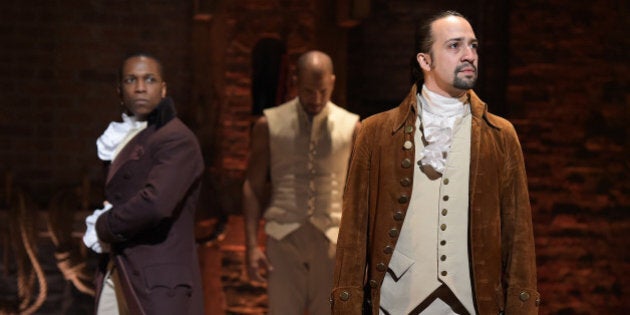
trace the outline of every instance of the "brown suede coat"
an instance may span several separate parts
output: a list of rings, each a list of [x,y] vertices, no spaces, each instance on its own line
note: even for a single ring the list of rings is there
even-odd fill
[[[416,90],[415,85],[405,100],[397,107],[364,120],[353,149],[343,203],[343,213],[337,247],[337,257],[331,301],[333,314],[379,314],[380,288],[408,207],[413,185],[413,169],[416,165],[415,149],[404,149],[403,143],[408,140],[413,142],[417,115]],[[537,291],[535,256],[530,205],[522,151],[514,127],[506,120],[489,113],[485,105],[471,89],[469,93],[472,115],[469,207],[471,271],[475,306],[478,314],[537,314],[540,297]]]

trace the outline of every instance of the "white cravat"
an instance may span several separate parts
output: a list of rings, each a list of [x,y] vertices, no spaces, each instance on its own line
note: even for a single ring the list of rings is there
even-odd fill
[[[129,116],[124,113],[122,115],[122,122],[111,122],[103,134],[98,138],[96,143],[97,145],[98,157],[104,161],[113,161],[124,145],[129,140],[136,134],[147,126],[147,121],[137,121],[134,116]]]
[[[453,139],[454,129],[466,115],[470,114],[470,108],[466,94],[459,98],[452,98],[443,96],[433,92],[428,89],[423,84],[422,93],[417,94],[418,104],[422,104],[421,115],[421,119],[424,138],[428,143],[423,150],[420,156],[420,161],[423,166],[429,166],[439,173],[443,173],[446,165],[446,161]]]

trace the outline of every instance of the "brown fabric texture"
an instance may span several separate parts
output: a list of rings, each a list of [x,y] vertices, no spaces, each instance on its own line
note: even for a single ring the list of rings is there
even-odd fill
[[[486,106],[472,90],[468,92],[472,110],[471,153],[469,194],[470,232],[469,243],[475,306],[478,314],[537,314],[540,298],[537,290],[534,242],[528,188],[522,152],[516,133],[511,123],[488,112]],[[417,116],[416,91],[415,85],[404,101],[397,107],[366,119],[354,145],[343,202],[343,211],[337,248],[337,256],[331,300],[333,314],[361,314],[366,307],[366,314],[378,314],[380,289],[392,251],[385,248],[396,246],[397,235],[392,229],[400,231],[409,202],[413,184],[414,150],[405,150],[402,143],[414,140],[415,122]],[[413,167],[403,167],[403,159],[411,159]]]
[[[112,250],[111,256],[119,273],[121,290],[132,314],[203,314],[203,301],[200,271],[194,239],[195,210],[200,189],[200,180],[204,167],[200,149],[196,137],[174,114],[174,110],[164,109],[161,103],[156,110],[157,122],[149,121],[149,126],[133,138],[123,149],[110,168],[105,189],[105,197],[114,207],[100,216],[96,223],[96,229],[99,239],[111,244]],[[106,271],[102,264],[97,279],[97,292],[100,291],[102,274]]]

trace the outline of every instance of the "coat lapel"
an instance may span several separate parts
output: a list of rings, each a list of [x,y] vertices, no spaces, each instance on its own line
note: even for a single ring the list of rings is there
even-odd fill
[[[154,128],[153,126],[149,126],[134,137],[130,140],[120,152],[111,165],[107,175],[106,186],[112,178],[122,166],[127,162],[133,160],[138,160],[144,155],[145,151],[143,144],[148,136],[153,133]]]

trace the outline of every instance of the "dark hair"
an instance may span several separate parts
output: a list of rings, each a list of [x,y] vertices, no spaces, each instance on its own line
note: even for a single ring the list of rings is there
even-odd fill
[[[143,57],[148,58],[153,60],[157,63],[158,69],[158,73],[163,80],[164,78],[163,67],[161,61],[155,56],[149,53],[143,52],[133,52],[135,53],[130,53],[125,55],[120,64],[117,77],[119,84],[122,80],[123,74],[123,68],[127,60],[132,58],[139,57]]]
[[[432,53],[431,49],[434,43],[434,39],[432,31],[432,24],[436,21],[451,16],[461,17],[467,20],[461,13],[451,10],[447,10],[438,13],[432,16],[417,27],[414,39],[414,51],[410,61],[412,83],[418,83],[423,81],[423,73],[417,61],[416,56],[419,53],[426,53],[430,54]]]

